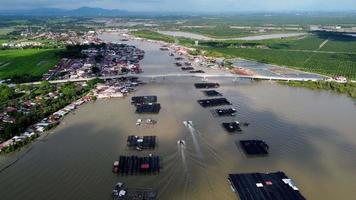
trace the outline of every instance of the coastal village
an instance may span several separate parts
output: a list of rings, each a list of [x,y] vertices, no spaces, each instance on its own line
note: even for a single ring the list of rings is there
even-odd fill
[[[58,125],[63,117],[74,110],[81,105],[96,99],[122,97],[133,91],[141,82],[136,78],[123,78],[105,81],[97,79],[75,83],[65,82],[58,84],[51,84],[47,81],[54,80],[66,80],[82,78],[90,78],[112,76],[122,74],[135,74],[143,72],[138,62],[144,58],[144,51],[140,50],[133,46],[122,44],[105,44],[96,37],[91,40],[90,45],[82,44],[75,49],[77,57],[64,58],[53,68],[43,75],[43,82],[38,85],[2,85],[2,90],[7,92],[5,96],[8,99],[4,105],[1,105],[0,120],[0,152],[10,152],[28,143],[32,140],[40,136],[46,131]]]
[[[5,85],[1,87],[9,93],[7,103],[0,106],[0,153],[8,153],[16,150],[26,145],[33,140],[46,134],[48,130],[57,126],[65,116],[74,111],[80,106],[98,99],[115,98],[122,98],[135,91],[137,86],[144,83],[134,76],[143,72],[140,63],[146,52],[131,45],[115,43],[105,43],[97,37],[97,32],[90,32],[87,36],[87,40],[77,45],[70,47],[71,56],[62,58],[60,62],[43,75],[41,84]],[[161,46],[160,51],[164,52],[175,60],[175,65],[185,72],[190,73],[204,73],[209,70],[217,70],[242,75],[254,75],[249,69],[235,67],[224,59],[190,54],[194,49],[175,44],[147,40],[148,42],[157,43]],[[143,157],[121,155],[118,160],[114,162],[113,172],[117,174],[157,174],[160,170],[160,157],[149,154],[149,156]],[[304,199],[299,190],[283,172],[278,172],[274,174],[229,174],[229,180],[234,192],[245,193],[245,189],[239,190],[240,176],[246,179],[246,184],[254,182],[254,176],[265,177],[276,182],[284,179],[285,183],[280,183],[280,187],[288,186],[285,193],[292,193],[298,199]],[[204,108],[219,106],[233,105],[225,98],[219,98],[222,94],[214,90],[205,90],[219,88],[219,83],[195,83],[195,88],[199,89],[209,97],[219,97],[217,98],[201,99],[197,101]],[[241,140],[240,145],[246,155],[261,156],[267,156],[269,147],[263,140]],[[143,102],[148,101],[149,103],[135,103],[137,114],[158,114],[161,108],[156,96],[142,96],[137,98]],[[133,149],[139,151],[146,149],[154,149],[156,144],[156,136],[135,136],[128,137],[128,145]],[[235,117],[237,110],[231,107],[211,110],[214,117]],[[240,122],[231,120],[222,122],[222,126],[228,133],[241,132]],[[122,182],[118,182],[113,191],[114,199],[119,199],[127,194]],[[194,130],[193,121],[184,121],[184,126],[190,130]],[[144,40],[125,34],[120,34],[127,40]],[[178,148],[184,148],[185,140],[178,140]],[[144,191],[144,195],[156,196],[155,191]],[[148,118],[146,124],[156,124],[155,120]],[[347,81],[342,77],[335,77],[336,81]],[[135,125],[139,126],[143,123],[140,117]],[[257,187],[262,188],[267,185],[258,182]],[[243,122],[242,126],[249,127],[249,122]],[[88,79],[84,81],[71,82],[71,80]],[[60,83],[51,84],[50,81],[64,81]],[[263,182],[265,178],[259,178],[259,182]],[[141,194],[132,191],[128,194]]]

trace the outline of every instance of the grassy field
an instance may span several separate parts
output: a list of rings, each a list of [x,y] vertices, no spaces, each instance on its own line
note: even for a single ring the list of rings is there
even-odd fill
[[[356,38],[337,35],[316,33],[301,37],[255,41],[201,41],[198,48],[205,51],[208,56],[232,58],[238,57],[257,61],[267,63],[285,66],[309,72],[317,73],[330,76],[340,75],[356,80]],[[142,31],[134,32],[134,35],[145,38],[156,40],[160,40],[172,43],[177,40],[179,44],[189,46],[193,44],[192,40],[163,35],[153,31],[146,30]],[[242,49],[241,45],[247,47]]]
[[[185,38],[169,36],[167,35],[161,34],[157,32],[149,30],[139,30],[141,31],[136,31],[132,32],[133,35],[137,37],[149,39],[151,40],[162,41],[169,43],[173,43],[177,42],[179,44],[189,46],[194,44],[194,40],[189,39]]]
[[[225,39],[243,37],[248,36],[259,35],[268,34],[281,33],[296,32],[298,31],[277,30],[267,30],[264,32],[258,32],[258,29],[253,27],[250,29],[240,29],[232,28],[228,25],[224,24],[219,24],[214,27],[194,28],[189,28],[183,27],[185,28],[179,28],[180,31],[195,33],[218,39]]]
[[[306,82],[290,81],[288,82],[279,82],[282,84],[294,87],[302,87],[312,89],[321,89],[328,90],[339,93],[344,94],[346,94],[351,97],[355,99],[356,99],[356,83],[347,83],[345,84],[333,82],[327,82],[323,81],[315,82],[310,81]]]
[[[7,43],[9,41],[5,39],[0,39],[0,45],[4,44],[2,43]]]
[[[36,77],[39,77],[49,69],[59,62],[60,57],[58,52],[62,50],[54,49],[47,49],[43,50],[33,49],[25,49],[23,50],[19,49],[14,50],[4,50],[0,51],[0,79],[10,78],[14,76],[19,76],[28,75]]]
[[[0,35],[5,35],[9,33],[15,29],[11,27],[7,27],[5,28],[0,28]]]
[[[141,30],[139,31],[135,31],[131,33],[134,35],[134,36],[144,38],[153,40],[162,41],[170,43],[174,43],[175,42],[175,38],[171,36],[167,36],[156,32],[155,31],[145,30]]]
[[[256,41],[237,41],[215,42],[201,42],[201,48],[206,51],[208,55],[214,56],[231,58],[238,57],[254,60],[261,62],[291,67],[301,70],[332,76],[341,75],[352,79],[356,79],[356,38],[337,35],[323,34],[310,34],[304,37]],[[242,44],[245,48],[241,48]],[[263,46],[263,48],[259,48],[259,46]]]
[[[356,79],[356,54],[347,54],[341,53],[333,54],[321,53],[299,52],[295,52],[279,50],[267,49],[260,49],[220,48],[205,48],[207,55],[230,58],[239,57],[254,60],[265,63],[269,63],[283,66],[287,66],[293,68],[310,72],[318,73],[331,76],[342,75],[352,79]]]

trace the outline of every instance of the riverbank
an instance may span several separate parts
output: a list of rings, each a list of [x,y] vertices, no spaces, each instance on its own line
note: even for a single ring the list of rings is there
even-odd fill
[[[352,59],[355,55],[356,51],[355,47],[350,47],[350,44],[356,43],[356,37],[327,33],[317,33],[302,37],[297,37],[278,39],[270,39],[258,41],[236,41],[232,40],[228,41],[199,41],[197,46],[192,39],[183,39],[180,37],[176,37],[165,35],[152,31],[145,30],[144,34],[137,34],[138,32],[133,32],[132,34],[139,37],[170,42],[174,41],[178,44],[187,47],[197,49],[194,53],[206,56],[231,59],[236,58],[240,58],[287,67],[293,69],[334,77],[335,76],[344,76],[351,80],[356,79],[356,62]],[[152,35],[156,36],[154,38],[150,37]]]
[[[168,77],[151,80],[134,92],[134,96],[156,95],[162,107],[160,114],[147,116],[158,121],[154,126],[136,126],[137,120],[143,117],[136,113],[129,98],[122,98],[99,100],[82,106],[72,115],[67,115],[56,129],[44,139],[34,143],[30,151],[18,161],[2,172],[0,176],[0,192],[4,199],[20,200],[26,198],[43,200],[55,197],[71,200],[80,199],[92,200],[101,199],[112,199],[110,193],[113,185],[120,181],[134,188],[151,188],[158,191],[158,199],[182,200],[180,199],[211,200],[215,199],[236,200],[236,194],[231,191],[226,175],[232,172],[246,173],[282,170],[293,179],[306,198],[310,200],[344,198],[355,195],[356,178],[353,173],[355,164],[354,158],[356,141],[353,132],[355,125],[352,120],[356,117],[353,102],[347,97],[323,91],[314,91],[301,88],[285,87],[270,81],[257,82],[246,80],[234,82],[229,78],[209,78],[209,82],[218,82],[220,87],[215,89],[231,102],[237,113],[235,117],[219,118],[213,117],[209,109],[201,108],[196,100],[206,98],[205,94],[194,87],[194,83],[201,82],[201,78],[191,77]],[[112,162],[122,155],[132,155],[125,142],[130,134],[149,135],[153,133],[158,138],[157,148],[149,152],[143,151],[133,153],[141,156],[149,154],[160,155],[163,168],[157,176],[115,176],[111,170]],[[167,51],[160,51],[161,43],[153,43],[143,40],[127,41],[145,50],[146,54],[141,63],[145,74],[172,73],[182,73],[181,69],[174,66],[175,60]],[[236,145],[235,141],[253,138],[262,139],[270,146],[270,156],[257,158],[246,157]],[[242,134],[230,135],[222,129],[221,123],[231,121],[250,122],[249,127],[243,127]],[[0,168],[6,167],[25,151],[5,156],[0,156]],[[182,122],[190,119],[195,126],[188,130]],[[116,34],[105,36],[108,41],[120,41]],[[184,148],[179,148],[177,140],[184,140],[186,144]]]
[[[293,87],[299,87],[308,88],[314,90],[319,90],[319,89],[332,91],[337,93],[344,94],[345,94],[352,98],[356,100],[356,83],[350,83],[352,82],[345,83],[341,83],[326,81],[321,81],[313,82],[309,81],[305,82],[289,81],[288,82],[282,81],[284,82],[279,82],[279,83]]]
[[[78,83],[67,83],[64,88],[54,84],[46,86],[57,89],[59,91],[50,91],[51,95],[45,96],[37,96],[36,99],[44,99],[47,101],[52,101],[51,104],[46,104],[30,99],[25,102],[25,106],[29,105],[31,107],[24,111],[25,108],[20,106],[11,108],[13,113],[4,112],[0,119],[2,120],[0,123],[2,129],[0,130],[2,142],[0,142],[0,154],[6,154],[20,149],[28,144],[48,131],[58,126],[65,116],[82,105],[97,99],[101,99],[123,97],[129,93],[133,92],[135,87],[142,83],[135,78],[123,78],[116,80],[110,80],[106,81],[95,79],[86,82]],[[36,112],[35,107],[39,105],[43,106],[45,111],[44,115],[33,116]],[[26,124],[21,121],[23,117],[27,117],[32,119]],[[67,99],[63,102],[56,102],[60,98]],[[11,123],[8,119],[6,122],[4,116],[12,119]],[[17,99],[18,104],[22,103],[22,99]],[[16,130],[17,132],[8,133],[10,130]],[[70,89],[74,89],[76,90],[73,94],[73,91],[67,91]],[[36,122],[28,126],[29,122]],[[25,112],[25,116],[19,116],[23,114]],[[8,106],[6,110],[10,110]]]
[[[308,34],[304,32],[300,33],[301,32],[295,33],[285,33],[265,34],[254,35],[250,36],[240,37],[220,38],[216,38],[196,33],[180,31],[156,31],[160,34],[167,35],[167,36],[180,37],[194,40],[213,41],[229,41],[233,40],[252,41],[261,40],[274,39],[278,39],[292,37],[299,37]]]

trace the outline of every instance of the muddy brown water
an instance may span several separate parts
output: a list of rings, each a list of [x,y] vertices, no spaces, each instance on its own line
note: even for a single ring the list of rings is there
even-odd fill
[[[102,100],[84,105],[73,113],[68,115],[58,127],[20,152],[0,157],[0,168],[19,160],[0,173],[0,199],[10,200],[25,199],[47,200],[52,199],[83,199],[88,200],[111,199],[111,190],[116,182],[121,181],[131,188],[152,188],[157,190],[159,199],[168,200],[239,199],[232,191],[226,178],[228,173],[283,171],[294,180],[305,197],[316,200],[349,199],[356,196],[356,122],[356,110],[355,103],[345,96],[323,91],[314,91],[298,88],[292,88],[269,82],[233,82],[229,79],[211,79],[222,84],[218,90],[232,103],[239,113],[234,117],[214,118],[209,109],[200,107],[196,100],[205,98],[200,90],[195,89],[193,85],[199,78],[171,78],[148,80],[148,84],[139,87],[133,95],[156,95],[163,108],[158,115],[139,115],[134,113],[134,108],[130,103],[130,98]],[[150,153],[161,156],[162,170],[158,175],[116,176],[111,171],[112,163],[120,155],[146,155]],[[172,58],[158,50],[159,45],[141,45],[147,54],[143,64],[146,73],[153,73],[157,70],[176,71]],[[270,145],[270,153],[269,157],[247,158],[236,145],[235,141],[242,139],[263,139]],[[158,136],[158,146],[155,150],[138,152],[127,150],[126,139],[129,134]],[[249,127],[243,127],[242,134],[229,135],[221,128],[221,122],[234,120],[251,123]],[[155,126],[136,127],[136,119],[150,117],[159,120]],[[187,120],[192,120],[194,128],[189,129],[182,123]],[[178,146],[177,141],[182,139],[186,141],[185,147]]]

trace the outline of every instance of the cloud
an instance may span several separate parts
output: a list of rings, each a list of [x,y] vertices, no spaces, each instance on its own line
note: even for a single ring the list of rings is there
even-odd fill
[[[16,9],[39,8],[47,7],[64,8],[69,9],[84,6],[125,9],[133,11],[208,11],[221,12],[230,11],[272,11],[295,10],[345,10],[356,9],[356,0],[0,0],[1,9]]]

